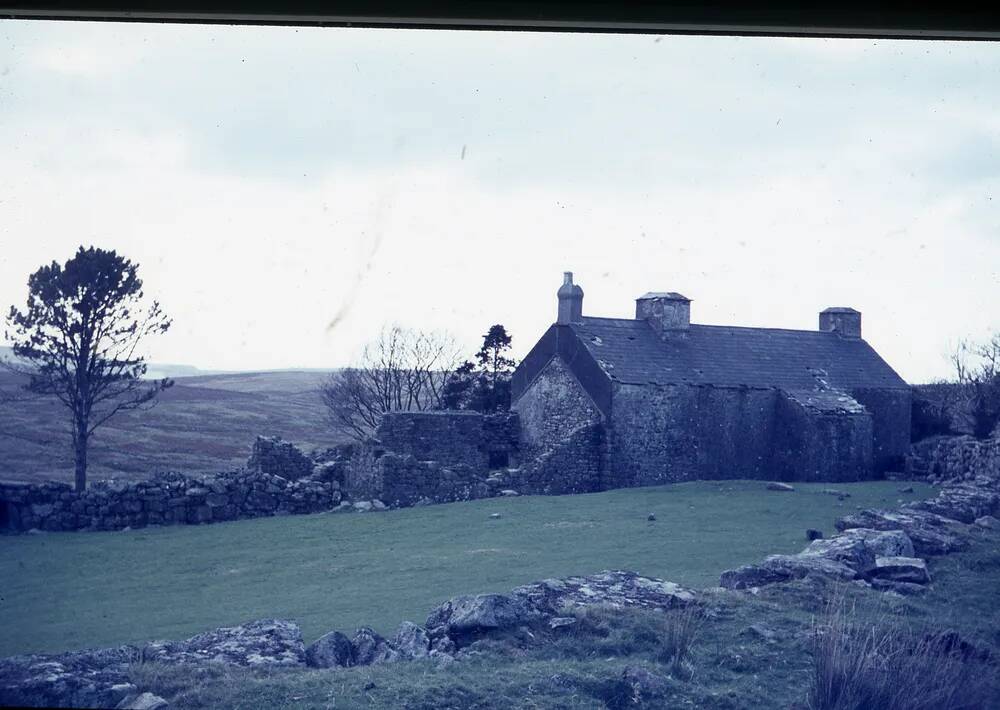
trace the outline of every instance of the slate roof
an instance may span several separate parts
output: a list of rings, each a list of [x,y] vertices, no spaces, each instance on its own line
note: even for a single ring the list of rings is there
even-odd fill
[[[844,338],[833,332],[703,325],[691,324],[684,334],[660,338],[645,320],[584,317],[583,322],[568,326],[608,376],[617,382],[633,384],[709,384],[725,386],[776,387],[787,390],[814,390],[821,385],[849,390],[857,388],[905,388],[909,387],[890,366],[862,339]]]

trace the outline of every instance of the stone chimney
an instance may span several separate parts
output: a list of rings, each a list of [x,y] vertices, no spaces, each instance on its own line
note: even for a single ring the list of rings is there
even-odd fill
[[[673,332],[685,332],[690,324],[690,306],[691,300],[678,293],[672,292],[648,292],[636,300],[636,319],[648,321],[655,331],[661,335]]]
[[[584,293],[581,287],[573,283],[573,272],[564,272],[564,282],[557,292],[558,302],[558,311],[557,324],[563,325],[582,322],[582,304]]]
[[[845,307],[830,307],[819,313],[819,331],[834,332],[845,338],[861,338],[861,313],[853,308]]]

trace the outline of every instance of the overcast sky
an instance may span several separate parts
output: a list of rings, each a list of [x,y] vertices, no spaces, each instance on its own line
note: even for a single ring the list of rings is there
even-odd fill
[[[944,354],[959,336],[981,337],[1000,324],[1000,43],[982,43],[204,26],[1,21],[0,31],[0,307],[25,303],[27,275],[45,262],[67,260],[81,243],[115,249],[138,262],[147,290],[175,320],[171,332],[149,344],[152,359],[221,370],[345,365],[384,322],[450,331],[472,351],[490,324],[505,323],[522,356],[554,319],[562,270],[572,270],[585,291],[584,314],[632,318],[635,297],[648,290],[677,290],[692,298],[693,322],[812,329],[822,308],[841,304],[862,310],[864,335],[905,379],[916,382],[948,374]]]

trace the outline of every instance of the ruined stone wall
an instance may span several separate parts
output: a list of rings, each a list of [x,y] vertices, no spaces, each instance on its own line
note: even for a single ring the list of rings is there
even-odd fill
[[[776,480],[795,481],[841,482],[864,480],[874,478],[873,457],[873,418],[869,412],[845,413],[820,413],[811,411],[793,398],[782,395],[776,401],[776,423],[772,462],[769,478]]]
[[[913,444],[911,454],[907,456],[905,468],[909,475],[941,481],[970,480],[983,476],[993,479],[1000,479],[1000,438],[980,440],[970,436],[940,436],[926,439]]]
[[[35,529],[48,531],[97,530],[115,530],[153,525],[196,524],[275,515],[309,513],[332,509],[341,501],[340,484],[335,480],[318,480],[308,476],[294,481],[272,474],[240,470],[211,476],[191,477],[176,473],[159,474],[146,481],[125,483],[97,482],[82,493],[77,493],[68,485],[54,482],[39,484],[0,484],[0,530],[19,532]]]
[[[504,476],[499,483],[503,488],[516,490],[522,494],[549,495],[595,492],[603,489],[603,476],[606,469],[606,430],[602,423],[582,425],[572,431],[558,444],[549,447],[537,457],[528,461],[519,468],[500,474]]]
[[[853,389],[850,394],[873,415],[874,465],[876,471],[901,471],[904,466],[906,456],[910,451],[911,428],[912,392],[908,389]]]
[[[519,456],[519,419],[516,413],[483,414],[475,412],[446,410],[430,412],[395,412],[384,415],[374,437],[355,452],[346,468],[345,489],[352,499],[377,499],[390,506],[407,506],[422,502],[448,502],[482,497],[496,493],[499,485],[495,476],[489,485],[491,473],[516,466]]]
[[[609,488],[659,484],[698,479],[746,478],[769,478],[775,419],[776,390],[701,386],[650,386],[618,385],[614,394],[608,444],[609,462],[602,487]]]
[[[512,409],[519,414],[522,429],[521,440],[526,459],[539,457],[560,446],[578,429],[596,424],[602,420],[600,411],[569,369],[559,356],[554,356],[541,371],[521,397],[512,404]]]

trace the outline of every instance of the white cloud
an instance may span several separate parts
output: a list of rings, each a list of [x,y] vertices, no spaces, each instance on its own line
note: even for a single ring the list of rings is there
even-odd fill
[[[487,34],[426,35],[318,30],[300,35],[263,28],[166,28],[114,26],[112,43],[95,27],[77,44],[53,41],[45,24],[37,26],[35,42],[64,47],[63,70],[89,66],[86,91],[39,76],[16,87],[12,111],[0,131],[0,231],[0,305],[23,302],[26,276],[44,262],[68,258],[81,242],[117,249],[139,262],[148,289],[174,318],[172,332],[151,346],[154,359],[217,368],[343,365],[385,321],[455,332],[468,347],[494,322],[506,323],[522,356],[552,320],[561,271],[574,270],[586,291],[585,312],[629,317],[634,297],[649,289],[679,290],[694,299],[695,321],[813,329],[818,309],[849,304],[864,311],[864,334],[905,377],[917,381],[945,373],[941,354],[951,339],[997,327],[985,305],[1000,298],[998,225],[988,196],[999,180],[988,171],[963,174],[965,142],[996,130],[988,110],[1000,100],[1000,91],[962,90],[941,109],[920,86],[897,90],[882,99],[869,80],[861,98],[850,88],[852,71],[862,83],[872,66],[906,70],[893,47],[781,41],[622,37],[581,38]],[[340,64],[356,56],[366,80],[348,91],[332,79],[316,85],[306,69]],[[733,60],[708,56],[709,68],[662,61],[708,48],[726,48]],[[442,69],[429,104],[407,80],[421,81],[427,66]],[[822,74],[826,54],[836,55],[838,81],[800,82]],[[181,47],[210,53],[213,61],[182,60]],[[124,82],[140,61],[147,83]],[[667,66],[670,75],[624,73]],[[395,146],[375,161],[367,154],[382,145]],[[944,177],[935,166],[943,159],[955,172]],[[513,45],[529,53],[502,60]],[[524,72],[544,57],[540,74]],[[456,83],[442,70],[456,66]]]

